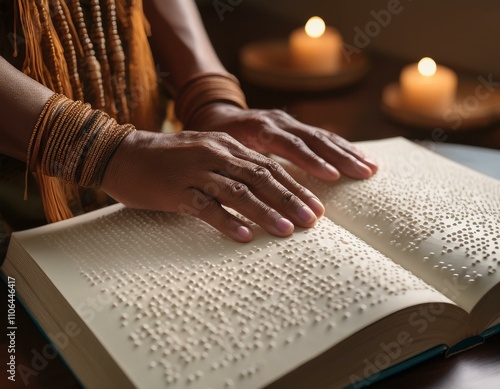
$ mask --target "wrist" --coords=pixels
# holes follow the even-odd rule
[[[196,120],[201,111],[207,107],[210,110],[219,108],[211,106],[215,104],[233,105],[242,109],[247,109],[246,99],[237,79],[232,74],[204,73],[197,73],[190,78],[179,90],[176,100],[176,114],[179,120],[184,124],[185,128],[190,128]]]
[[[235,124],[238,125],[238,118],[241,117],[241,114],[245,109],[230,103],[222,102],[213,102],[215,103],[207,104],[198,111],[196,116],[189,122],[189,127],[185,129],[200,131],[221,131],[221,125],[226,121],[223,119],[230,117]]]
[[[125,172],[129,172],[134,162],[134,151],[141,147],[144,142],[143,137],[143,131],[133,131],[124,137],[109,160],[105,168],[100,188],[110,195],[110,190],[113,186],[113,182]]]

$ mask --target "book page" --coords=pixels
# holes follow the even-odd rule
[[[319,181],[297,172],[299,180],[314,191],[325,204],[329,218],[352,232],[368,243],[430,284],[470,312],[481,297],[500,281],[500,181],[483,175],[439,156],[407,140],[396,138],[388,140],[361,142],[356,144],[380,165],[378,173],[368,180],[353,180],[345,178],[334,184]],[[490,308],[493,314],[500,315],[500,307],[498,303]]]
[[[255,241],[247,244],[235,243],[197,219],[181,215],[130,210],[118,205],[107,209],[37,229],[14,234],[14,239],[21,243],[66,299],[137,387],[208,388],[256,388],[269,383],[370,324],[392,313],[419,303],[453,303],[429,286],[367,245],[350,233],[325,218],[314,228],[295,232],[290,238],[275,238],[257,229]],[[419,331],[421,322],[407,323],[409,333]]]

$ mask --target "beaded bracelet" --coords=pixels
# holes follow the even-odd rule
[[[116,148],[125,137],[135,129],[131,124],[120,125],[112,118],[101,110],[93,110],[89,104],[71,100],[60,94],[54,94],[45,105],[34,128],[27,150],[27,170],[36,171],[39,167],[42,174],[58,178],[64,182],[86,187],[100,185],[107,165]]]
[[[175,101],[175,109],[177,118],[183,123],[185,127],[188,127],[202,108],[209,104],[217,102],[223,102],[235,105],[244,109],[248,108],[244,95],[240,87],[238,80],[232,74],[208,73],[197,73],[185,82],[178,92]]]

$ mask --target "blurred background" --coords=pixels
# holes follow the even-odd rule
[[[323,18],[327,24],[336,28],[341,32],[347,47],[368,54],[372,66],[366,77],[355,85],[341,90],[332,90],[313,94],[289,93],[258,87],[243,80],[242,85],[251,106],[262,108],[282,108],[304,122],[332,130],[352,141],[395,136],[500,148],[500,122],[474,130],[447,132],[443,137],[435,136],[435,128],[420,129],[390,120],[380,111],[381,93],[387,84],[398,81],[401,69],[407,64],[416,62],[424,56],[430,56],[439,64],[445,65],[458,72],[460,79],[469,79],[473,86],[478,84],[478,77],[500,80],[500,1],[496,0],[364,0],[196,0],[206,27],[216,50],[229,71],[240,75],[241,67],[238,60],[239,50],[248,43],[270,39],[287,39],[293,29],[304,26],[309,17],[317,15]],[[496,95],[500,88],[495,86]]]
[[[303,25],[310,16],[319,15],[329,24],[339,29],[347,43],[354,45],[354,39],[359,30],[364,31],[367,26],[371,33],[377,29],[367,24],[374,20],[373,14],[392,7],[402,11],[393,15],[387,26],[381,26],[380,31],[376,36],[370,37],[370,42],[366,49],[413,61],[425,56],[431,56],[439,62],[465,70],[478,73],[491,73],[500,76],[500,0],[403,0],[399,1],[389,0],[258,0],[220,0],[233,9],[224,11],[222,23],[229,22],[231,18],[240,20],[245,17],[245,12],[253,8],[274,16],[280,21],[286,20],[297,27]],[[217,16],[216,3],[212,0],[197,0],[205,16],[210,12]],[[249,20],[249,25],[253,25],[255,29],[264,28],[257,20]],[[252,11],[247,15],[251,19]]]

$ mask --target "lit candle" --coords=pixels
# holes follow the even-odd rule
[[[304,28],[294,30],[290,36],[289,43],[292,62],[295,67],[311,73],[332,73],[339,69],[341,63],[342,45],[342,38],[339,32],[335,29],[331,27],[327,27],[322,19],[318,17],[311,17]]]
[[[446,109],[450,107],[455,100],[457,87],[457,74],[449,68],[438,65],[430,58],[426,57],[421,59],[419,63],[407,66],[401,71],[400,79],[402,102],[406,107],[424,114],[442,114]]]

